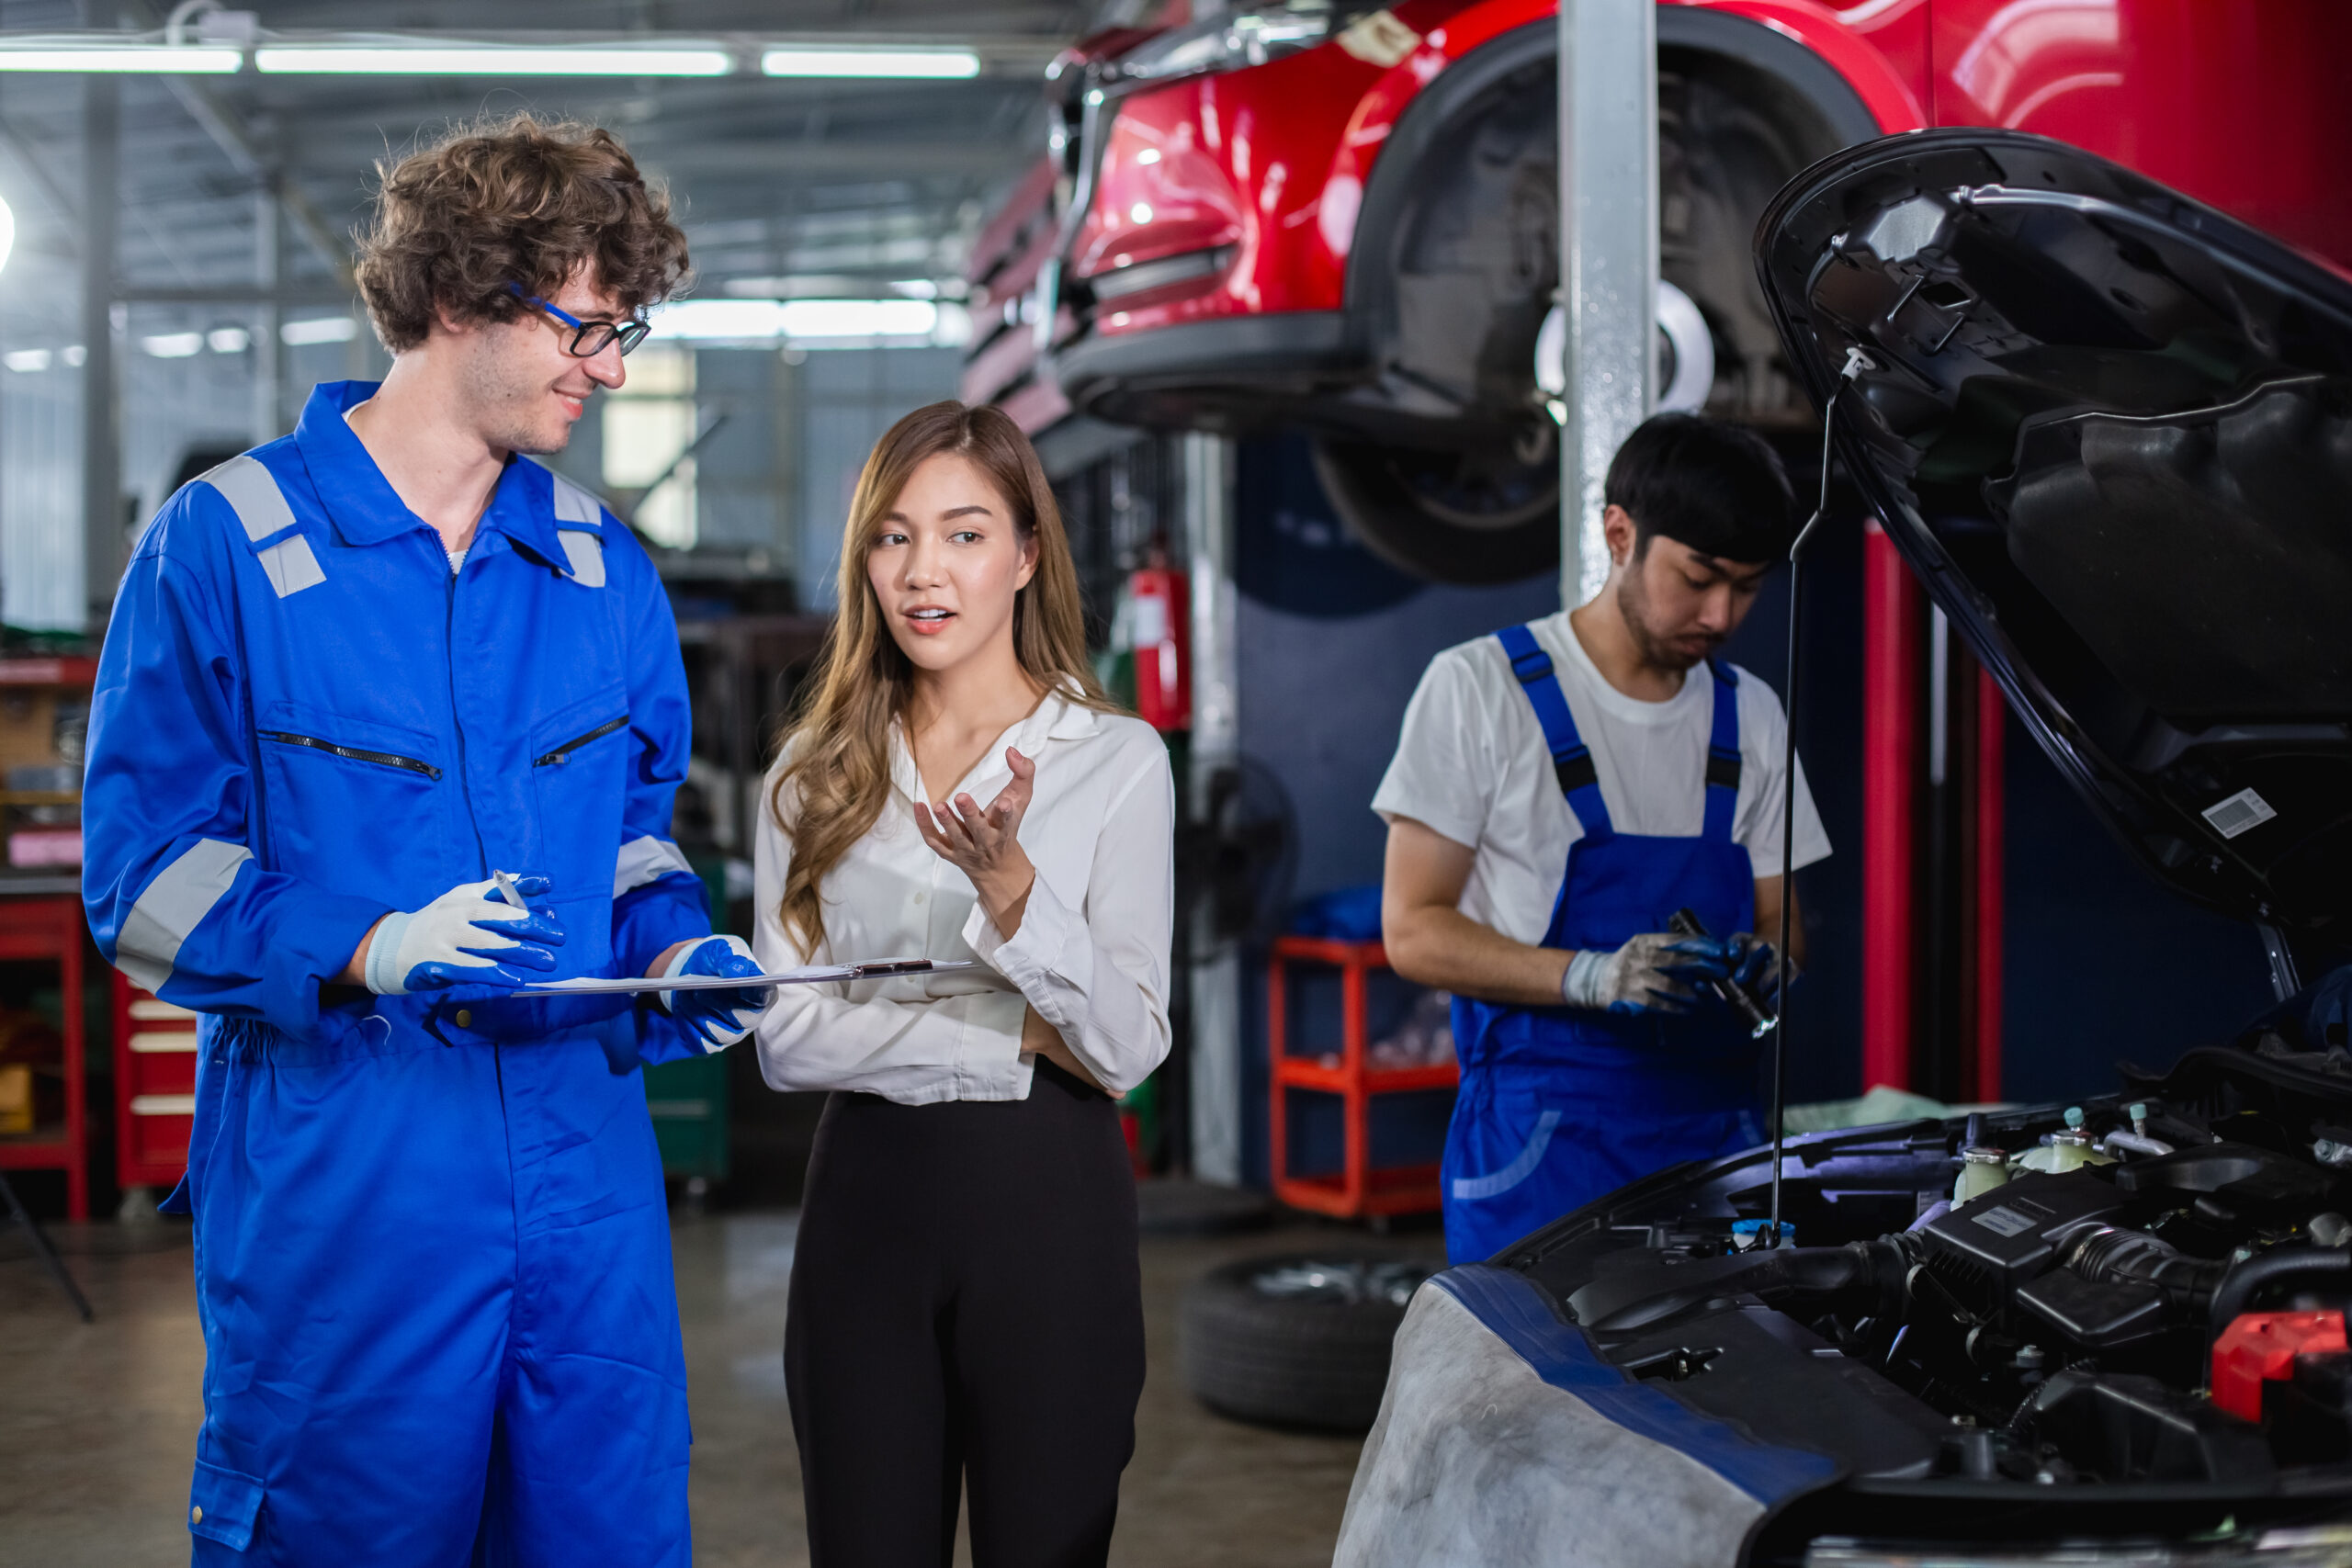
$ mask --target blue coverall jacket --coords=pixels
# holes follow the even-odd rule
[[[674,622],[650,558],[589,494],[530,461],[511,462],[455,574],[435,533],[403,506],[342,417],[373,386],[319,387],[293,434],[229,462],[174,495],[139,544],[116,601],[93,701],[85,803],[86,908],[100,950],[141,986],[203,1015],[189,1175],[172,1206],[190,1205],[208,1369],[190,1518],[196,1562],[288,1564],[666,1563],[687,1562],[685,1391],[661,1171],[637,1065],[696,1049],[656,1008],[620,998],[541,1002],[327,988],[377,919],[498,871],[547,875],[567,936],[558,974],[640,974],[668,944],[709,931],[703,886],[666,834],[689,750],[689,710]]]

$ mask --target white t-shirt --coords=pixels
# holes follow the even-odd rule
[[[1444,650],[1432,660],[1405,714],[1398,749],[1373,802],[1384,818],[1409,818],[1476,852],[1458,908],[1466,916],[1521,943],[1542,942],[1556,900],[1569,849],[1584,833],[1559,787],[1540,723],[1498,639],[1488,636]],[[1565,612],[1532,623],[1595,764],[1601,796],[1618,833],[1676,837],[1698,836],[1703,827],[1706,764],[1716,683],[1703,665],[1693,669],[1674,698],[1657,704],[1629,697],[1606,682],[1577,638]],[[1780,873],[1785,721],[1779,699],[1763,682],[1736,666],[1741,767],[1733,829],[1759,879]],[[1831,849],[1799,765],[1793,859],[1799,869],[1828,856]]]

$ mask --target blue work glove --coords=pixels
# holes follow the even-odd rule
[[[515,908],[497,879],[459,885],[420,910],[390,914],[376,928],[363,969],[367,988],[382,996],[473,985],[519,987],[530,982],[526,970],[545,974],[557,966],[551,947],[562,945],[567,937],[552,908],[546,906]],[[522,900],[546,897],[552,885],[542,876],[506,878],[505,883]]]
[[[1730,974],[1732,959],[1727,944],[1713,938],[1644,932],[1614,951],[1583,950],[1573,957],[1562,982],[1563,998],[1569,1006],[1623,1015],[1684,1013],[1698,998],[1697,986]]]
[[[1728,940],[1731,960],[1730,978],[1770,1009],[1774,1008],[1781,988],[1783,970],[1777,950],[1770,942],[1753,933],[1739,932]],[[1789,966],[1790,978],[1793,980],[1798,973],[1793,965]]]
[[[666,990],[659,994],[663,1007],[679,1025],[708,1051],[719,1050],[747,1037],[774,997],[774,987],[749,987],[739,988],[714,987]],[[757,976],[762,972],[747,942],[735,936],[712,936],[680,952],[660,977],[672,980],[685,976]]]

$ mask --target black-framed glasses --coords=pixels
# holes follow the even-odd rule
[[[579,319],[543,299],[525,293],[519,284],[509,282],[507,291],[574,330],[566,352],[576,357],[593,357],[617,342],[620,354],[626,356],[650,334],[650,323],[639,319],[622,322]]]

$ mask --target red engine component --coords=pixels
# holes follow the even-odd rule
[[[2298,1357],[2347,1351],[2345,1318],[2341,1311],[2254,1313],[2238,1315],[2213,1346],[2211,1382],[2212,1400],[2217,1407],[2252,1422],[2261,1421],[2264,1383],[2292,1378]]]
[[[1165,565],[1148,565],[1132,573],[1128,586],[1133,632],[1136,712],[1141,718],[1164,734],[1190,728],[1189,586],[1183,574]]]

